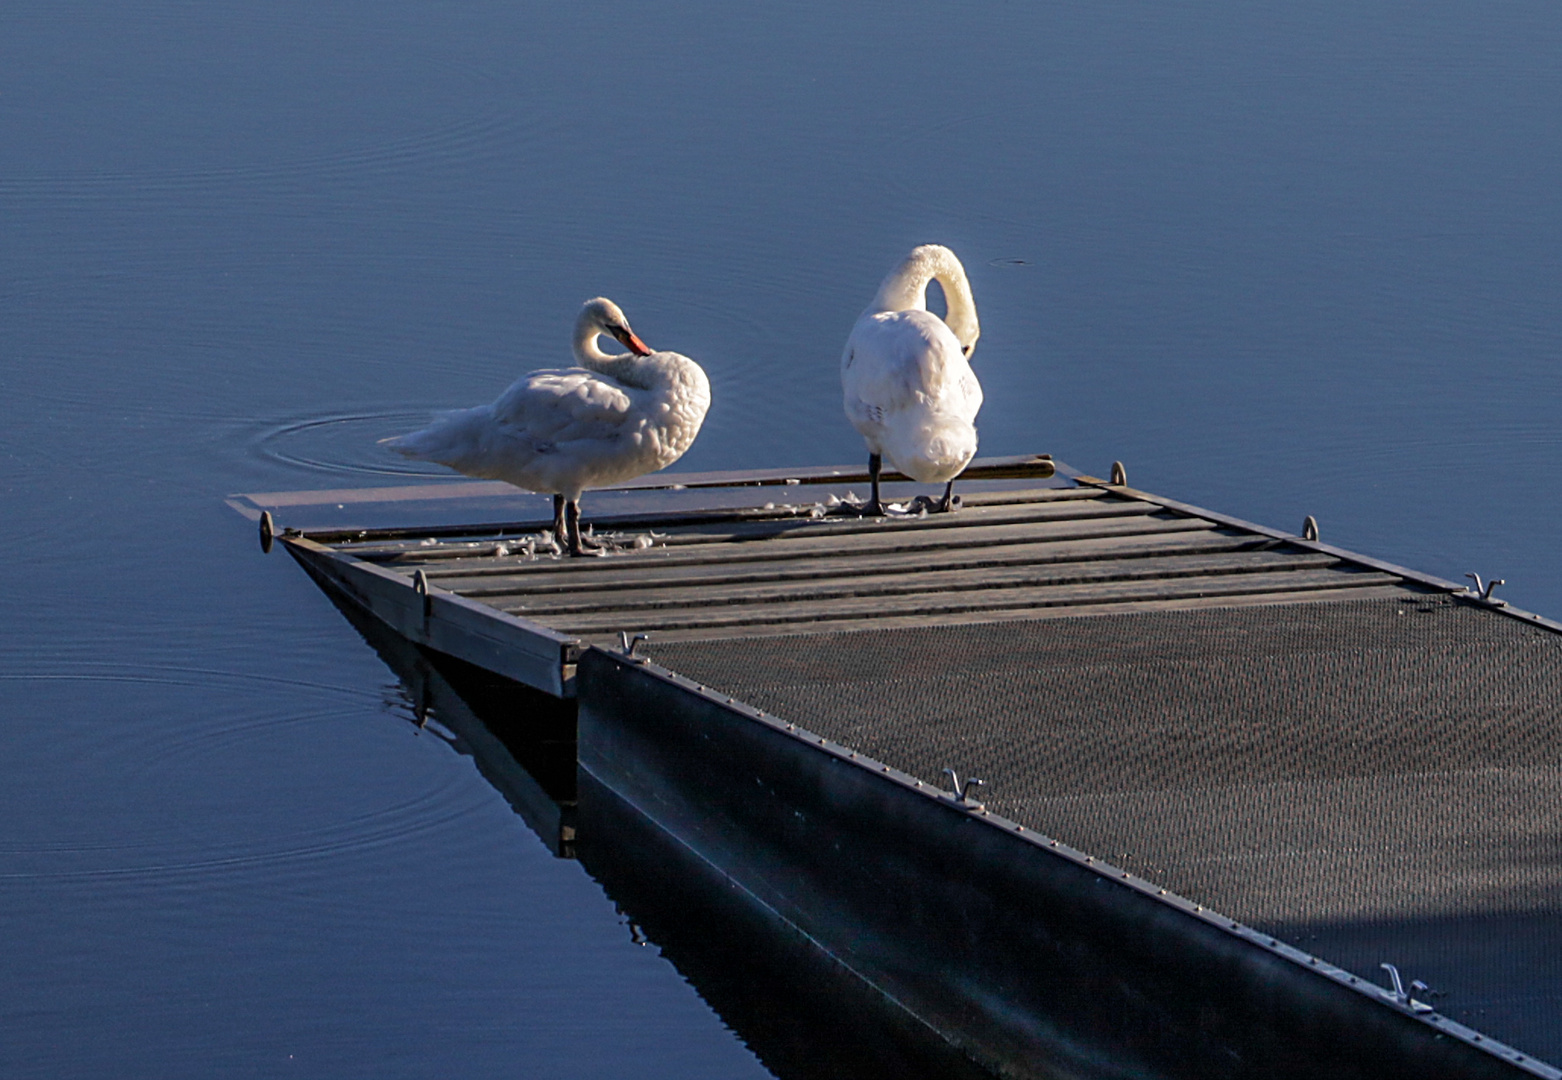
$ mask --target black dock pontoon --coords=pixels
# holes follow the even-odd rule
[[[1298,537],[1221,516],[1027,457],[975,463],[960,513],[864,521],[825,512],[864,480],[848,469],[661,477],[588,498],[593,519],[618,531],[624,552],[593,560],[541,555],[547,501],[489,484],[235,497],[322,585],[410,642],[577,704],[580,824],[632,821],[735,890],[754,917],[791,936],[983,1066],[1010,1076],[1562,1076],[1541,1059],[1562,1060],[1562,707],[1562,627],[1453,584]]]

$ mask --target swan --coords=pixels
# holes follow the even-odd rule
[[[694,442],[710,404],[710,386],[702,367],[679,353],[652,350],[633,333],[620,307],[600,296],[585,303],[574,326],[573,351],[578,367],[532,371],[515,382],[492,404],[442,414],[427,428],[381,441],[404,456],[440,463],[470,476],[504,481],[524,489],[554,495],[554,535],[561,547],[578,556],[601,547],[581,537],[579,501],[584,490],[608,486],[664,468],[679,459]],[[610,335],[631,351],[620,355],[605,354],[596,343],[601,334]]]
[[[864,515],[884,515],[878,483],[884,457],[899,471],[921,483],[948,482],[943,498],[930,508],[948,512],[954,505],[951,485],[976,453],[977,437],[974,421],[984,398],[980,385],[968,362],[980,333],[974,300],[964,268],[950,248],[930,244],[916,247],[883,281],[873,301],[855,323],[842,354],[841,371],[846,415],[868,445],[872,500],[860,509]],[[943,320],[926,309],[926,289],[931,280],[938,280],[946,297],[947,315]]]

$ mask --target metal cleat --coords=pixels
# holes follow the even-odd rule
[[[637,663],[643,664],[648,662],[648,658],[639,656],[637,652],[640,644],[649,640],[649,635],[645,633],[637,633],[632,635],[627,631],[620,631],[621,650],[625,657]]]
[[[1467,573],[1463,575],[1473,580],[1475,584],[1473,589],[1465,589],[1471,596],[1495,607],[1506,607],[1506,601],[1495,598],[1492,594],[1495,587],[1506,584],[1505,579],[1492,579],[1483,584],[1480,575],[1476,573]]]

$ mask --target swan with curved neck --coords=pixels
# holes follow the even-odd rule
[[[469,476],[501,480],[524,489],[554,495],[554,532],[559,545],[577,556],[598,547],[581,533],[579,500],[585,490],[610,486],[671,465],[694,443],[710,403],[709,382],[700,366],[680,353],[651,351],[632,331],[620,308],[601,296],[585,303],[577,320],[572,343],[577,367],[534,371],[520,378],[492,404],[442,414],[428,428],[382,441],[405,456],[443,464]],[[615,355],[602,352],[597,339],[610,335],[630,351]]]
[[[917,246],[883,281],[874,300],[856,322],[842,355],[842,381],[845,413],[867,444],[872,495],[863,514],[884,515],[878,484],[883,460],[919,483],[946,482],[945,496],[931,507],[945,512],[954,508],[952,483],[975,455],[978,441],[974,420],[983,401],[982,389],[968,362],[981,333],[974,300],[964,268],[951,250],[938,244]],[[932,280],[940,282],[948,311],[944,320],[927,310],[926,289]]]

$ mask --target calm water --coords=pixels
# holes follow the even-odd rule
[[[917,241],[947,242],[966,260],[982,315],[983,452],[1047,451],[1090,471],[1121,457],[1136,485],[1283,527],[1316,514],[1326,539],[1458,579],[1466,569],[1507,578],[1514,602],[1562,616],[1562,66],[1562,9],[1551,3],[1126,4],[780,5],[756,13],[713,4],[11,2],[0,19],[0,612],[5,630],[0,662],[0,1074],[19,1077],[396,1076],[745,1077],[766,1068],[578,864],[552,858],[467,758],[415,726],[401,684],[295,566],[256,553],[252,529],[221,505],[228,492],[393,482],[411,470],[373,444],[439,408],[488,400],[523,369],[559,363],[578,303],[601,292],[621,302],[644,339],[703,361],[716,396],[704,433],[681,467],[704,469],[857,460],[863,449],[838,410],[839,343],[889,265]]]

